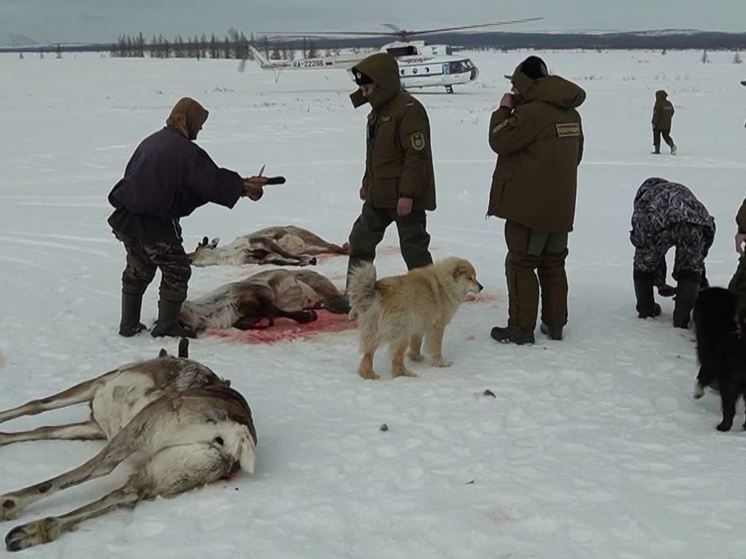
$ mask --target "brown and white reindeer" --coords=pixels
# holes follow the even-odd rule
[[[243,330],[270,326],[277,317],[289,318],[300,323],[312,322],[318,318],[314,309],[324,309],[337,313],[345,313],[350,309],[341,292],[324,276],[312,270],[273,269],[254,274],[243,280],[226,284],[199,298],[185,301],[181,308],[180,321],[198,331],[210,328],[221,329],[233,327]]]
[[[308,230],[296,226],[288,225],[265,228],[237,238],[226,247],[218,247],[219,239],[209,241],[206,236],[189,256],[194,266],[259,264],[294,265],[303,266],[316,264],[316,255],[325,254],[349,254],[348,244],[338,245],[326,241]]]
[[[126,461],[133,471],[125,484],[102,498],[62,515],[30,522],[10,530],[5,539],[6,549],[13,551],[52,541],[84,521],[120,506],[133,506],[141,500],[162,496],[171,496],[231,475],[240,469],[253,474],[257,439],[249,406],[243,396],[207,367],[187,357],[187,339],[181,339],[178,357],[169,356],[164,349],[157,358],[126,365],[54,395],[0,413],[0,422],[84,402],[90,403],[91,413],[89,421],[22,432],[0,433],[0,445],[24,441],[47,439],[108,439],[106,446],[94,457],[78,467],[43,482],[15,491],[0,495],[0,520],[15,519],[29,505],[56,492],[111,473],[118,464]]]

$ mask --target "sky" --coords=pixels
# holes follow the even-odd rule
[[[512,26],[515,31],[631,30],[675,28],[732,31],[745,31],[746,3],[741,0],[714,0],[707,2],[672,3],[643,0],[562,0],[528,0],[497,7],[494,0],[471,0],[449,3],[436,3],[432,0],[378,0],[374,2],[325,0],[216,0],[210,2],[192,0],[0,0],[0,42],[5,42],[8,34],[28,36],[38,42],[109,42],[121,35],[142,32],[148,38],[161,33],[168,37],[206,33],[224,34],[231,27],[247,32],[349,30],[378,31],[383,23],[392,23],[402,28],[417,29],[455,25],[464,25],[543,16],[543,21]]]

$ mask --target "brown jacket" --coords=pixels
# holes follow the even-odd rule
[[[667,92],[664,90],[658,90],[656,93],[656,100],[653,111],[652,122],[653,128],[659,130],[664,130],[671,131],[672,119],[675,111],[671,102],[667,100]]]
[[[367,120],[367,148],[365,173],[362,181],[366,195],[366,201],[377,208],[396,208],[399,197],[413,198],[413,210],[432,210],[436,209],[435,186],[428,117],[423,105],[408,93],[401,90],[397,61],[388,53],[378,53],[368,57],[356,65],[353,71],[359,71],[370,77],[375,84],[375,91],[368,100],[359,90],[350,95],[355,108],[369,101],[372,108]]]
[[[738,211],[736,218],[736,222],[738,227],[738,233],[746,233],[746,198],[742,204]]]
[[[574,109],[583,103],[586,94],[579,86],[558,76],[549,76],[533,80],[516,69],[511,81],[521,96],[514,111],[502,106],[492,114],[489,131],[489,145],[498,156],[491,187],[488,214],[517,222],[533,230],[554,233],[572,231],[574,221],[578,165],[582,159],[583,137],[580,114]]]

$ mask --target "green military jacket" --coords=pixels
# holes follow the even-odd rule
[[[372,79],[376,87],[370,98],[365,98],[359,90],[350,95],[355,108],[369,101],[372,108],[367,121],[367,147],[365,171],[362,183],[365,189],[366,201],[377,208],[396,208],[399,197],[413,198],[413,210],[432,210],[436,208],[435,186],[428,116],[422,104],[407,92],[401,90],[398,67],[395,59],[387,53],[378,53],[368,57],[356,65],[352,70],[362,72]]]
[[[488,214],[518,222],[533,230],[552,233],[570,232],[574,221],[577,180],[577,167],[581,160],[584,140],[580,116],[575,109],[583,103],[586,95],[582,88],[558,76],[549,76],[533,80],[517,69],[512,78],[513,85],[520,95],[517,106],[513,110],[502,106],[491,115],[489,131],[489,145],[498,156],[491,187]]]
[[[667,92],[664,90],[658,90],[656,93],[656,102],[653,109],[652,124],[654,129],[671,131],[672,119],[675,111],[671,102],[667,100]]]
[[[742,204],[738,211],[736,218],[736,222],[738,227],[738,233],[746,233],[746,198]]]

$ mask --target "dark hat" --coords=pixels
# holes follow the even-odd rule
[[[536,56],[530,56],[521,63],[519,68],[525,75],[531,79],[537,79],[548,76],[548,73],[546,65],[542,59]]]
[[[366,85],[374,83],[372,79],[367,75],[363,73],[356,69],[353,69],[353,74],[355,78],[355,83],[358,85]]]
[[[517,67],[513,75],[505,75],[504,77],[512,80],[516,73],[520,72],[527,76],[528,78],[533,80],[548,76],[548,71],[544,62],[541,58],[534,56],[529,56]]]

